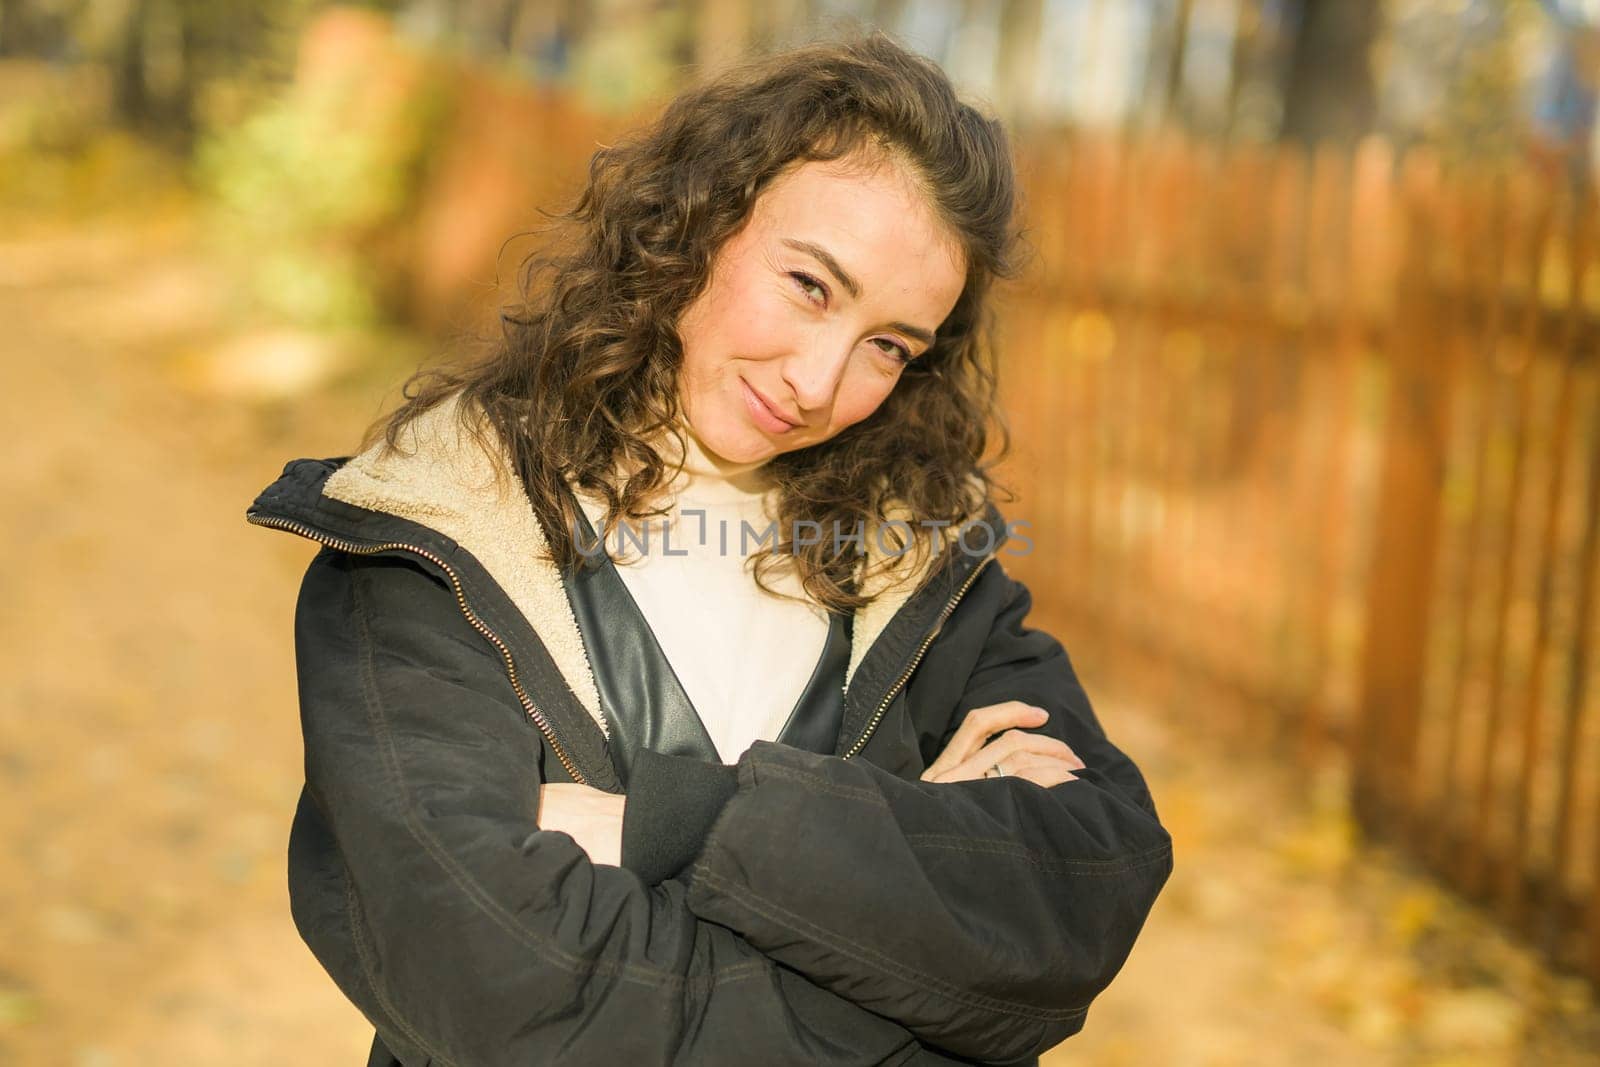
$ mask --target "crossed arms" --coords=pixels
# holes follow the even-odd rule
[[[943,750],[967,709],[1017,698],[1051,711],[1046,730],[1084,757],[1077,781],[1046,789],[1018,778],[945,783],[904,780],[874,765],[758,741],[739,761],[737,784],[691,867],[652,885],[627,868],[592,863],[572,837],[537,826],[542,748],[494,654],[459,616],[448,588],[418,565],[395,558],[320,553],[305,575],[296,623],[308,787],[291,846],[291,888],[297,925],[331,975],[385,1036],[447,1064],[644,1061],[864,1064],[893,1061],[928,1048],[995,1064],[1038,1054],[1078,1030],[1090,1000],[1114,977],[1171,867],[1170,843],[1135,767],[1105,739],[1055,639],[1024,627],[1028,592],[994,566],[976,583],[905,691],[913,707],[935,707],[940,689],[961,695],[932,752]],[[970,657],[936,655],[948,635],[971,625],[990,631]]]

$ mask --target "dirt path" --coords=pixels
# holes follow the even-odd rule
[[[0,845],[9,860],[0,879],[0,1062],[18,1064],[364,1063],[365,1026],[325,980],[288,923],[282,858],[284,833],[300,783],[289,628],[297,574],[310,552],[286,538],[269,538],[242,522],[243,507],[281,463],[279,447],[260,453],[249,442],[271,436],[262,416],[179,386],[180,355],[215,338],[222,295],[203,262],[186,253],[182,227],[157,225],[46,236],[0,245],[0,308],[7,382],[0,403],[11,446],[0,454],[0,490],[6,503],[4,612],[0,617],[0,791]],[[314,449],[317,437],[286,424],[278,433]]]
[[[0,455],[7,610],[0,617],[0,848],[10,860],[0,872],[0,1063],[15,1065],[362,1064],[370,1031],[328,982],[291,929],[283,885],[283,845],[300,778],[289,623],[298,579],[311,548],[244,524],[243,507],[289,456],[344,453],[374,403],[370,384],[287,405],[229,400],[208,368],[228,320],[214,269],[193,251],[182,224],[156,220],[0,240],[0,341],[8,378],[0,399],[11,446]],[[1338,806],[1299,808],[1268,769],[1222,763],[1102,697],[1101,716],[1145,765],[1178,845],[1178,871],[1123,975],[1091,1014],[1086,1032],[1049,1058],[1048,1064],[1575,1064],[1600,1059],[1600,1023],[1582,985],[1554,981],[1427,886],[1379,863],[1356,863]],[[1427,952],[1458,936],[1482,949]]]

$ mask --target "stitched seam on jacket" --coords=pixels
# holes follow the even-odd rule
[[[405,827],[431,858],[479,911],[507,933],[575,976],[585,977],[597,974],[622,978],[657,988],[676,986],[695,987],[688,977],[627,963],[587,961],[560,948],[510,915],[463,870],[425,827],[418,815],[416,802],[407,789],[377,684],[371,656],[372,642],[367,621],[365,597],[361,594],[361,582],[352,574],[352,590],[358,609],[355,614],[359,627],[364,695],[375,733],[379,734],[380,748],[388,782],[398,795]],[[746,977],[739,969],[758,970],[764,966],[760,960],[727,967],[732,977]],[[698,981],[709,989],[720,983],[725,972],[716,972]]]
[[[767,920],[786,925],[790,932],[802,934],[817,944],[861,964],[909,981],[923,991],[939,995],[968,1007],[1031,1019],[1050,1021],[1068,1021],[1085,1015],[1089,1005],[1063,1009],[1035,1008],[971,992],[896,962],[869,949],[843,942],[823,928],[717,875],[707,867],[698,867],[698,877],[704,878],[708,884]]]
[[[353,882],[346,867],[341,872],[341,880],[345,888],[345,900],[346,920],[367,987],[398,1029],[433,1060],[437,1060],[445,1067],[455,1067],[454,1062],[440,1053],[411,1026],[398,1010],[376,979],[375,959],[372,947],[362,933],[363,924],[359,918],[360,906]]]
[[[857,800],[885,808],[889,807],[887,799],[875,789],[859,787],[841,786],[816,775],[780,764],[761,762],[760,774],[789,779],[810,785],[818,791],[845,799]]]
[[[1115,859],[1095,860],[1052,859],[1034,850],[1005,841],[963,838],[951,835],[927,834],[906,834],[907,843],[945,850],[1003,856],[1021,860],[1042,870],[1096,876],[1113,876],[1146,867],[1165,859],[1171,852],[1170,842]]]
[[[908,842],[943,849],[1013,856],[1047,871],[1096,875],[1114,875],[1146,866],[1171,852],[1170,842],[1119,858],[1104,860],[1063,860],[1050,858],[1034,850],[1010,842],[991,839],[975,839],[949,835],[915,833],[905,835]],[[884,808],[890,807],[886,798],[876,790],[838,785],[816,775],[780,764],[762,763],[759,773],[804,783],[825,794],[868,803]]]

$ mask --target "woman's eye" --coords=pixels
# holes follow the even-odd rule
[[[910,362],[912,358],[910,351],[903,345],[888,338],[873,338],[872,343],[879,345],[885,353],[894,356],[904,363]]]
[[[791,272],[790,277],[794,279],[802,290],[806,292],[807,297],[818,303],[826,303],[828,292],[827,288],[815,278],[802,272]],[[811,291],[815,289],[815,296]]]

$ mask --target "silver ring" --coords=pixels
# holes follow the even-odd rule
[[[1006,775],[1006,773],[1001,766],[999,762],[997,762],[990,767],[995,773],[995,777],[1002,777]]]

